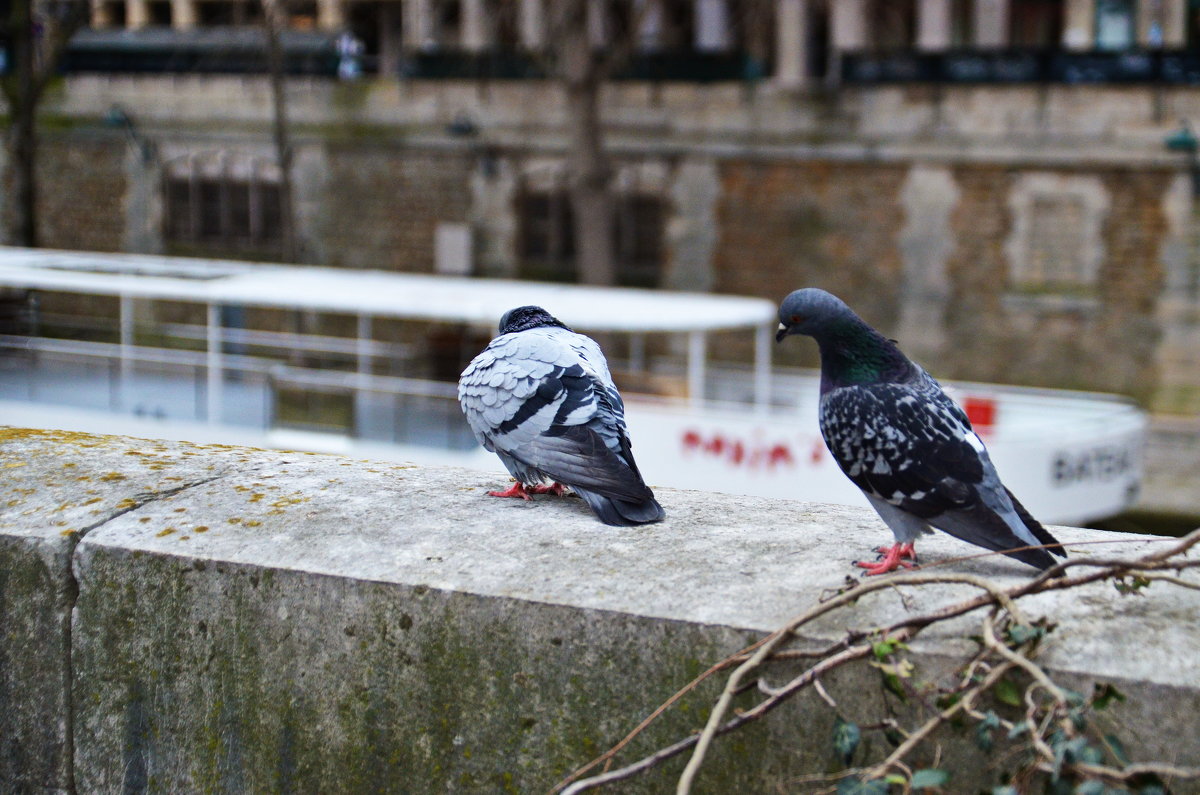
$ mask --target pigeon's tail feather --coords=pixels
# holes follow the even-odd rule
[[[573,490],[584,500],[603,523],[614,526],[630,526],[657,522],[665,518],[665,511],[652,495],[637,501],[609,497],[574,485]]]
[[[1010,499],[1017,514],[1023,523],[1042,544],[1048,545],[1047,551],[1062,558],[1066,558],[1067,554],[1062,544],[1039,522],[1038,522],[1007,488],[1005,490]]]
[[[984,548],[999,552],[1036,568],[1045,569],[1054,565],[1054,559],[1048,551],[1040,548],[1020,549],[1031,546],[1028,541],[1017,536],[1001,516],[979,501],[969,507],[945,512],[928,520],[930,524],[960,539]],[[1037,536],[1043,543],[1059,543],[1051,538],[1048,542]],[[1049,533],[1042,529],[1042,533],[1049,537]]]

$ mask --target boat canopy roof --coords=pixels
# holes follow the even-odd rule
[[[495,329],[503,312],[521,305],[539,305],[570,326],[583,330],[632,333],[653,332],[704,332],[771,327],[777,322],[775,304],[760,298],[505,280],[155,256],[0,247],[0,285],[29,289],[226,305],[259,306],[467,324]]]

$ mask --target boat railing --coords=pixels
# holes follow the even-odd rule
[[[0,335],[0,399],[13,399],[189,422],[212,422],[270,430],[282,428],[319,431],[400,444],[419,444],[452,449],[468,449],[476,444],[458,409],[456,384],[421,378],[299,366],[274,358],[227,352],[221,353],[222,390],[227,393],[219,418],[208,417],[209,353],[202,351],[102,342]],[[243,341],[260,340],[257,332],[245,336]]]

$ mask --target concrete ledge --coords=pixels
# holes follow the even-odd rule
[[[313,455],[0,428],[0,790],[83,792],[267,791],[526,792],[544,790],[618,739],[649,711],[710,664],[757,639],[844,583],[849,561],[889,538],[873,514],[852,508],[662,489],[668,521],[640,529],[603,527],[576,499],[490,500],[482,492],[498,485],[494,476],[464,470],[416,468]],[[1149,597],[1122,597],[1108,584],[1068,594],[1035,596],[1025,609],[1060,623],[1041,660],[1085,692],[1096,679],[1116,683],[1129,697],[1119,714],[1132,755],[1200,766],[1200,592],[1155,587]],[[795,775],[830,769],[831,710],[803,697],[744,734],[719,742],[701,778],[704,791],[784,789]],[[863,599],[852,616],[858,626],[875,626],[965,595],[947,587]],[[966,620],[923,635],[914,650],[926,671],[947,670],[965,647]],[[878,715],[884,707],[878,676],[845,672],[825,683],[843,705]],[[1114,543],[1073,549],[1073,553],[1137,555],[1157,540],[1067,528],[1056,531],[1067,544],[1100,538]],[[702,725],[703,714],[681,709],[671,713],[631,754],[675,739]],[[1012,585],[1033,571],[1005,558],[984,558],[948,566]],[[965,750],[954,787],[990,786],[994,772]],[[971,554],[973,549],[941,535],[921,544],[926,563]],[[839,638],[848,618],[841,612],[811,632],[813,639]],[[660,791],[679,769],[672,766],[633,785],[634,791]]]

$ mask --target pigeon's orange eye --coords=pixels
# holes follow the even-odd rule
[[[803,318],[801,315],[793,314],[790,319],[792,323],[800,323]]]

